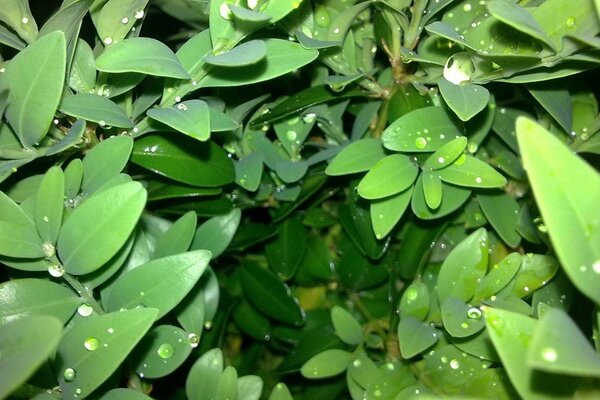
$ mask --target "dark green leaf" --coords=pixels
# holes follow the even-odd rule
[[[360,182],[357,188],[359,193],[363,198],[370,199],[378,199],[396,194],[405,190],[411,186],[415,180],[418,174],[418,169],[408,156],[400,154],[392,154],[378,161],[363,178]]]
[[[78,118],[97,123],[100,127],[109,126],[128,128],[132,128],[134,124],[117,104],[105,97],[93,94],[83,93],[64,97],[59,106],[59,110],[65,114]]]
[[[82,190],[89,194],[94,192],[111,179],[119,174],[128,162],[133,146],[133,140],[128,136],[113,136],[97,145],[91,150],[86,155],[83,159],[83,173]]]
[[[159,378],[167,375],[171,373],[185,362],[197,342],[190,343],[188,334],[183,330],[177,327],[169,325],[160,325],[151,329],[138,344],[131,356],[134,363],[133,367],[138,375],[143,378]]]
[[[210,114],[208,105],[203,100],[191,100],[182,102],[173,107],[167,108],[154,108],[147,111],[147,115],[151,118],[164,124],[179,132],[201,141],[205,141],[209,139],[211,130],[210,119]]]
[[[439,334],[435,328],[435,327],[428,323],[423,322],[414,317],[409,315],[401,318],[398,326],[397,331],[401,354],[403,358],[410,358],[421,353],[436,343],[439,339]]]
[[[289,218],[279,225],[278,234],[277,239],[266,245],[265,250],[270,266],[282,280],[289,280],[295,273],[302,262],[308,243],[308,236],[306,231],[299,218]]]
[[[124,244],[134,228],[145,205],[146,193],[142,185],[138,182],[129,182],[111,188],[93,195],[71,213],[61,229],[57,246],[58,254],[67,272],[78,275],[89,273],[97,269],[112,258]]]
[[[271,335],[271,325],[268,319],[254,309],[251,305],[244,301],[237,307],[233,313],[233,319],[238,327],[244,332],[257,340],[269,340]]]
[[[227,214],[211,218],[200,225],[196,230],[190,248],[193,249],[205,249],[211,251],[213,259],[222,254],[227,248],[231,242],[239,226],[241,218],[241,210],[235,207]]]

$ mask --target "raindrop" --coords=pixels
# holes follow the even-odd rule
[[[66,368],[63,374],[63,377],[66,382],[71,382],[75,379],[76,375],[76,371],[72,368]]]
[[[52,265],[48,267],[48,272],[51,276],[56,277],[61,277],[63,276],[65,271],[64,270],[61,265]]]
[[[467,329],[469,327],[468,323],[464,322],[463,321],[460,325],[461,328],[463,329]]]
[[[559,356],[554,348],[544,348],[542,351],[542,358],[546,361],[551,362],[555,362]]]
[[[426,139],[422,137],[418,137],[415,141],[415,147],[418,149],[424,149],[427,145],[427,141]]]
[[[194,333],[190,333],[189,335],[188,333],[188,342],[192,348],[194,348],[198,346],[200,340],[200,336],[199,335]]]
[[[106,126],[106,122],[104,120],[100,120],[98,123],[99,126],[104,127]]]
[[[253,10],[257,7],[258,3],[258,0],[247,0],[247,2],[248,8]]]
[[[164,359],[168,359],[172,357],[174,354],[175,350],[173,346],[169,343],[164,343],[159,346],[157,353],[160,357]]]
[[[357,368],[361,366],[362,363],[361,360],[357,359],[353,361],[353,366]]]
[[[140,10],[142,9],[135,11],[134,17],[135,19],[139,19],[143,18],[145,13],[144,14],[144,10]]]
[[[482,315],[482,313],[480,309],[476,307],[472,307],[467,310],[467,317],[471,319],[480,319]]]
[[[600,274],[600,260],[596,260],[592,265],[592,269],[593,269],[595,273]]]
[[[575,27],[576,23],[576,21],[575,17],[571,16],[572,17],[567,18],[566,23],[567,27],[571,28]]]
[[[29,21],[30,20],[26,17],[23,17],[21,21],[23,24],[27,24]]]
[[[475,182],[479,184],[480,183],[482,182],[482,178],[480,177],[476,177],[475,180]]]
[[[93,351],[97,350],[100,344],[100,342],[97,338],[93,337],[89,337],[91,338],[87,338],[84,342],[84,347],[89,351]]]
[[[463,11],[467,12],[471,11],[472,7],[471,4],[467,3],[468,4],[463,5]]]
[[[291,141],[295,140],[297,137],[297,132],[292,130],[288,131],[287,130],[286,135],[287,139]]]
[[[47,258],[54,256],[55,252],[55,247],[52,243],[46,242],[42,244],[42,250],[44,254]]]
[[[113,39],[110,37],[105,37],[103,40],[103,42],[104,44],[109,45],[113,43]]]
[[[449,364],[451,368],[455,370],[459,368],[460,366],[460,365],[457,359],[452,359]]]
[[[113,334],[114,333],[114,329],[112,328],[108,328],[107,331],[109,334]]]
[[[444,157],[438,157],[438,162],[441,164],[445,163],[445,161],[446,161]]]
[[[127,24],[129,21],[128,17],[124,17],[121,19],[121,23],[123,24]]]
[[[409,288],[406,292],[406,296],[408,300],[414,300],[418,297],[418,293],[417,289],[413,288]]]
[[[93,309],[89,304],[85,303],[79,306],[77,310],[78,314],[83,317],[87,317],[91,315],[93,313]]]

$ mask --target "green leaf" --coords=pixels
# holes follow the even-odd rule
[[[231,366],[227,366],[223,371],[220,377],[217,388],[214,398],[216,400],[238,399],[237,385],[237,381],[238,377],[237,372],[235,368]]]
[[[430,306],[430,294],[427,285],[420,280],[416,280],[408,286],[402,295],[398,309],[401,317],[402,318],[409,316],[414,317],[419,320],[425,320],[429,312]]]
[[[69,130],[66,135],[60,142],[50,146],[43,149],[46,156],[54,155],[62,152],[68,149],[74,148],[82,142],[86,127],[85,121],[81,120],[76,120],[73,124]]]
[[[241,218],[241,210],[238,208],[234,208],[229,213],[211,218],[200,225],[196,230],[190,248],[193,249],[206,249],[211,251],[213,259],[222,254],[227,248],[231,242],[239,226]]]
[[[180,79],[190,79],[190,76],[183,67],[173,52],[164,44],[154,39],[143,37],[126,39],[120,42],[109,45],[106,49],[96,60],[96,68],[100,71],[111,73],[116,73],[135,72],[155,76],[170,77]]]
[[[9,93],[8,101],[5,113],[6,119],[17,134],[24,147],[30,148],[39,143],[46,135],[52,122],[62,94],[64,78],[66,70],[66,48],[65,37],[62,32],[58,31],[49,34],[39,39],[15,56],[7,66],[5,75]]]
[[[0,254],[11,257],[37,258],[45,255],[42,247],[43,241],[39,236],[34,222],[20,207],[3,192],[0,192]]]
[[[157,308],[158,312],[157,318],[161,317],[176,306],[194,286],[198,281],[205,270],[210,260],[210,252],[203,250],[196,250],[152,260],[127,272],[119,278],[111,289],[108,297],[104,303],[105,308],[110,311],[117,311],[123,308],[130,309],[140,306]]]
[[[58,237],[63,215],[64,203],[64,175],[62,170],[58,167],[51,167],[44,175],[42,180],[36,197],[35,208],[35,224],[40,237],[45,243],[55,244]]]
[[[223,67],[235,67],[248,66],[257,63],[266,57],[267,49],[264,40],[252,40],[241,44],[228,51],[214,55],[208,55],[203,57],[203,60],[208,64]]]
[[[137,343],[146,333],[151,326],[157,314],[156,309],[139,309],[100,315],[94,318],[83,319],[71,328],[63,337],[58,347],[56,368],[62,396],[72,398],[76,396],[86,397],[105,381],[120,366]]]
[[[443,168],[454,162],[464,151],[468,143],[468,139],[462,136],[456,138],[445,144],[430,156],[427,159],[423,165],[423,167],[435,170]]]
[[[263,380],[259,376],[253,375],[246,375],[238,378],[237,383],[238,400],[260,400],[263,388]]]
[[[219,348],[215,348],[204,353],[192,366],[187,377],[185,388],[188,399],[198,399],[204,397],[214,398],[218,385],[219,380],[223,370],[223,356],[222,352]]]
[[[408,156],[400,154],[392,154],[378,161],[362,179],[358,186],[358,192],[363,198],[370,199],[377,199],[393,195],[403,191],[410,187],[414,182],[418,174],[418,168],[411,160]]]
[[[401,353],[403,358],[410,358],[421,353],[436,343],[439,339],[439,334],[434,326],[409,315],[401,318],[397,328],[397,332]]]
[[[212,187],[222,186],[234,181],[235,177],[234,168],[232,162],[222,148],[214,142],[201,143],[195,140],[189,139],[180,135],[168,135],[148,134],[137,140],[134,145],[131,161],[154,172],[180,182],[195,186]]]
[[[62,323],[53,317],[44,315],[38,315],[22,318],[0,325],[0,350],[3,360],[0,366],[0,398],[5,398],[12,392],[27,381],[30,376],[52,355],[60,339],[62,332]],[[40,335],[43,331],[43,340],[40,340]]]
[[[440,91],[444,99],[452,111],[463,121],[468,121],[484,109],[485,109],[488,103],[490,95],[489,91],[484,87],[472,84],[461,84],[457,85],[449,82],[445,79],[441,79],[438,83]]]
[[[293,400],[293,398],[287,386],[283,383],[279,382],[274,386],[268,399],[269,400]]]
[[[5,323],[20,318],[35,315],[46,315],[53,316],[62,323],[66,323],[70,319],[78,305],[81,304],[80,298],[71,290],[56,283],[40,279],[30,278],[24,279],[17,279],[6,282],[0,285],[0,322]]]
[[[498,263],[493,265],[484,278],[479,283],[477,287],[475,296],[473,300],[473,304],[479,304],[482,300],[487,299],[500,292],[513,278],[517,273],[521,265],[522,259],[521,255],[518,253],[511,253],[504,258]]]
[[[440,218],[453,212],[465,203],[471,194],[470,190],[465,189],[460,187],[444,183],[442,183],[442,188],[443,196],[440,205],[437,209],[433,210],[429,207],[424,197],[423,182],[422,183],[423,177],[419,176],[417,179],[411,200],[411,207],[414,213],[418,218],[425,219],[431,219]]]
[[[511,247],[515,248],[519,245],[521,237],[517,231],[519,222],[519,217],[520,209],[518,203],[513,197],[506,193],[501,192],[492,194],[478,194],[477,197],[478,202],[485,216],[499,236]]]
[[[270,20],[270,16],[261,12],[250,10],[230,4],[229,7],[233,16],[234,20],[238,21],[242,23],[253,23],[258,24],[266,22]]]
[[[7,24],[10,27],[22,38],[29,43],[33,42],[36,38],[38,34],[38,28],[35,20],[30,10],[29,3],[28,1],[20,0],[5,0],[2,8],[0,11],[0,20]]]
[[[155,246],[153,257],[155,259],[182,253],[188,250],[192,241],[196,227],[197,217],[193,211],[189,211],[171,225],[172,226],[160,237]]]
[[[264,341],[269,340],[271,336],[271,331],[272,329],[269,320],[253,308],[250,304],[243,300],[233,312],[233,319],[235,323],[240,329],[242,331],[257,340]]]
[[[191,100],[179,103],[176,106],[168,108],[155,108],[147,111],[147,115],[151,118],[164,124],[179,132],[201,141],[205,141],[209,139],[211,130],[209,108],[205,101],[199,100]]]
[[[87,93],[82,93],[69,96],[63,98],[59,106],[59,110],[65,114],[78,118],[97,123],[101,127],[110,126],[126,128],[131,128],[135,125],[127,116],[123,110],[117,104],[105,97]]]
[[[485,162],[475,157],[465,155],[460,157],[453,163],[448,166],[437,171],[438,174],[442,181],[456,185],[466,187],[495,188],[504,186],[507,182],[506,178]]]
[[[119,174],[125,167],[129,159],[133,146],[133,141],[131,137],[122,135],[108,138],[92,148],[83,159],[83,171],[82,190],[86,193],[93,193],[110,180]]]
[[[378,139],[362,139],[351,143],[343,148],[329,164],[325,171],[327,175],[333,176],[351,174],[370,170],[376,164],[385,157],[385,152]]]
[[[487,270],[488,254],[489,246],[486,229],[480,228],[472,233],[462,241],[448,254],[441,267],[438,279],[438,298],[441,305],[448,297],[454,297],[466,302],[470,300],[475,293],[476,288],[479,281],[485,274]]]
[[[293,217],[287,219],[279,225],[277,238],[265,246],[265,250],[268,262],[276,274],[283,280],[288,280],[295,274],[302,261],[308,245],[308,236],[306,231],[299,218]]]
[[[548,85],[543,83],[533,83],[526,86],[531,94],[559,124],[564,129],[566,133],[571,134],[573,125],[572,104],[569,91],[560,87],[548,87]]]
[[[168,375],[184,363],[192,350],[192,346],[189,340],[188,333],[180,328],[170,325],[160,325],[151,329],[141,340],[131,356],[133,363],[133,368],[140,377],[145,378],[159,378]]]
[[[335,332],[340,338],[344,342],[351,345],[357,345],[364,341],[364,336],[362,328],[359,322],[355,319],[353,315],[341,307],[335,305],[331,310],[331,317]]]
[[[146,193],[142,185],[138,182],[129,182],[111,188],[93,195],[80,205],[71,213],[61,229],[58,239],[57,250],[66,272],[78,275],[89,273],[97,269],[110,260],[124,244],[134,228],[145,205]]]
[[[337,349],[328,349],[310,358],[301,368],[301,372],[304,377],[314,379],[320,379],[335,376],[345,371],[352,359],[352,354],[343,350]]]
[[[96,82],[96,77],[95,60],[93,51],[89,45],[85,40],[79,38],[77,42],[73,59],[71,65],[68,81],[69,87],[78,92],[90,93],[94,90]]]
[[[555,275],[559,268],[558,262],[554,258],[550,256],[528,253],[522,257],[521,266],[513,281],[502,290],[501,295],[509,293],[515,296],[522,298],[528,296],[537,289],[545,285]]]
[[[422,179],[423,195],[428,208],[434,210],[440,207],[443,197],[443,185],[441,180],[438,175],[435,174],[435,172],[427,171],[423,171],[421,175]]]
[[[306,49],[321,49],[335,47],[340,47],[342,43],[338,41],[333,41],[317,40],[313,38],[308,36],[299,30],[295,30],[294,34],[299,43]]]
[[[94,21],[98,35],[104,43],[116,43],[122,41],[126,36],[137,21],[142,18],[144,14],[144,10],[147,5],[149,0],[108,0],[101,9]]]
[[[410,204],[413,189],[412,187],[402,192],[387,198],[372,201],[370,207],[370,213],[373,230],[377,239],[382,239],[388,235],[396,225]]]
[[[264,41],[266,48],[266,56],[259,62],[248,66],[228,68],[214,68],[209,71],[205,78],[198,83],[198,87],[225,87],[245,85],[269,80],[296,70],[311,62],[317,58],[318,54],[318,50],[311,49],[309,50],[303,48],[300,44],[281,39],[269,38]]]
[[[597,205],[600,200],[600,176],[596,170],[577,156],[554,136],[532,121],[520,117],[517,121],[517,133],[525,170],[527,171],[536,200],[556,253],[567,274],[577,288],[594,301],[600,304],[600,273],[600,221],[597,217]]]
[[[113,389],[107,392],[98,399],[100,400],[151,400],[151,398],[147,396],[138,390],[121,388],[116,388],[118,389]]]
[[[300,307],[297,300],[293,295],[286,284],[282,281],[273,273],[266,269],[256,265],[247,263],[240,270],[240,279],[243,292],[247,300],[259,310],[273,319],[287,324],[299,326],[304,325],[305,315],[303,311]]]
[[[476,307],[472,307],[463,301],[453,297],[448,297],[441,305],[441,312],[443,324],[445,329],[451,336],[461,338],[471,336],[483,329],[485,324],[482,318],[482,314],[480,309]]]
[[[543,42],[551,48],[551,49],[556,50],[554,43],[550,39],[536,20],[526,9],[518,5],[507,0],[492,0],[486,4],[491,15],[514,28],[531,36]]]

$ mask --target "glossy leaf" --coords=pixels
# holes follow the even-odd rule
[[[147,115],[151,118],[164,124],[179,132],[201,141],[205,141],[209,139],[211,130],[210,119],[210,114],[208,105],[203,100],[191,100],[179,103],[176,106],[168,108],[155,108],[147,111]]]
[[[114,43],[122,41],[139,19],[143,18],[144,14],[144,10],[149,0],[108,0],[103,6],[94,21],[98,35],[106,45],[107,42]]]
[[[269,400],[293,400],[293,398],[287,386],[283,383],[279,382],[274,386],[268,399]]]
[[[141,392],[133,389],[117,388],[118,389],[113,389],[107,392],[98,399],[100,400],[148,400],[152,399]]]
[[[235,179],[233,164],[221,147],[212,142],[202,143],[180,136],[173,136],[149,134],[135,141],[131,161],[152,171],[180,182],[195,186],[214,187],[221,186],[231,182]]]
[[[253,264],[245,264],[240,271],[240,275],[242,288],[247,300],[259,310],[273,319],[292,325],[300,326],[304,324],[305,316],[296,299],[289,290],[286,284],[279,279],[275,274],[263,268]]]
[[[455,162],[448,166],[437,171],[440,178],[445,182],[460,186],[469,187],[492,188],[501,187],[507,183],[507,179],[486,163],[475,157],[469,156],[461,156]]]
[[[71,88],[78,92],[88,93],[94,91],[96,80],[96,70],[94,65],[95,61],[94,55],[92,50],[88,43],[82,39],[78,39],[73,59],[71,65],[68,82]]]
[[[428,157],[423,166],[430,169],[435,170],[443,168],[454,162],[463,152],[467,146],[468,140],[467,138],[462,136],[456,138],[445,144],[430,156]]]
[[[22,318],[0,325],[0,349],[3,361],[0,365],[0,397],[5,398],[27,380],[52,354],[61,337],[62,331],[62,323],[54,317],[43,315],[35,315]],[[43,332],[43,340],[40,340],[40,332]]]
[[[237,383],[238,400],[260,400],[263,388],[263,380],[259,376],[253,375],[247,375],[238,378]]]
[[[118,43],[110,44],[107,48],[96,60],[96,68],[100,71],[111,73],[118,73],[133,72],[156,76],[169,77],[181,79],[190,79],[190,76],[183,67],[173,52],[164,44],[154,39],[138,37],[134,38],[126,39]]]
[[[203,56],[203,60],[208,64],[223,67],[238,67],[251,65],[260,62],[266,55],[267,48],[264,41],[260,40],[252,40],[241,44],[228,51],[214,55]]]
[[[210,251],[213,259],[222,254],[227,248],[231,242],[239,226],[241,218],[241,210],[237,208],[233,208],[229,213],[211,218],[200,225],[196,230],[190,248],[193,249],[205,249]]]
[[[139,376],[145,378],[159,378],[167,375],[171,373],[185,362],[192,350],[192,346],[189,341],[188,333],[178,327],[169,325],[158,325],[150,330],[139,343],[131,356],[134,363],[133,367]]]
[[[489,298],[498,293],[510,282],[517,273],[521,265],[522,259],[521,255],[518,253],[511,253],[504,258],[498,263],[493,265],[486,275],[479,283],[476,290],[476,294],[474,299],[474,303],[479,303],[481,300]]]
[[[141,184],[137,182],[128,182],[98,193],[92,196],[74,210],[63,225],[58,238],[57,251],[66,271],[76,275],[86,274],[97,269],[112,258],[126,241],[133,230],[145,205],[146,193]]]
[[[331,350],[326,350],[312,357],[302,366],[301,371],[302,375],[307,378],[325,378],[337,375],[345,371],[352,359],[352,354],[343,350],[337,349],[329,349]]]
[[[18,0],[7,0],[3,5],[2,9],[0,12],[0,20],[2,21],[12,28],[22,38],[29,43],[33,42],[36,38],[38,34],[38,28],[34,18],[30,10],[29,3],[28,1]]]
[[[485,194],[482,193],[477,195],[478,202],[485,216],[499,236],[511,247],[515,248],[519,245],[521,237],[517,231],[519,222],[519,214],[520,210],[517,202],[514,198],[507,194],[503,193]]]
[[[156,309],[140,309],[106,314],[82,320],[64,335],[58,347],[56,371],[62,395],[72,398],[76,395],[86,397],[107,379],[121,364],[130,352],[151,326],[157,314]]]
[[[443,196],[439,207],[434,210],[430,209],[425,199],[423,189],[422,176],[417,178],[417,179],[411,200],[411,207],[416,216],[422,219],[431,219],[440,218],[453,212],[465,203],[469,197],[471,192],[467,189],[452,185],[442,183],[442,188]]]
[[[600,225],[595,204],[600,200],[600,175],[591,166],[574,154],[556,138],[534,122],[523,118],[517,120],[517,133],[524,164],[537,202],[557,255],[567,274],[578,289],[596,302],[600,302],[598,288],[600,284],[600,276],[597,272],[600,268]]]
[[[569,135],[572,131],[573,120],[571,99],[570,94],[566,89],[559,88],[549,88],[547,85],[538,83],[526,86],[531,94],[559,124]]]
[[[438,175],[434,172],[428,171],[423,171],[421,175],[422,180],[423,194],[426,203],[428,207],[433,210],[437,209],[441,204],[443,197],[443,185],[441,180]]]
[[[529,366],[546,372],[574,376],[596,377],[600,376],[600,357],[592,347],[587,338],[573,320],[562,310],[551,307],[541,318],[535,328],[531,345],[528,352],[527,362]]]
[[[485,109],[488,103],[490,95],[489,91],[484,87],[472,84],[461,84],[457,85],[449,82],[445,79],[441,79],[438,84],[441,93],[444,99],[452,111],[463,121],[468,121],[484,109]]]
[[[387,198],[376,200],[371,202],[370,213],[373,230],[377,239],[382,239],[390,233],[397,224],[408,207],[412,196],[413,189],[412,187],[402,192]]]
[[[188,250],[193,239],[196,226],[197,218],[196,214],[191,211],[181,217],[160,237],[155,246],[153,257],[155,259],[182,253]]]
[[[223,352],[218,348],[207,351],[191,366],[185,385],[187,397],[190,399],[198,399],[204,396],[212,397],[216,393],[219,380],[223,370]]]
[[[550,256],[529,253],[526,255],[522,256],[521,266],[514,279],[500,294],[509,293],[522,298],[527,296],[532,292],[546,284],[555,275],[558,270],[559,266],[556,260]]]
[[[402,295],[398,310],[400,314],[401,318],[412,316],[419,320],[425,320],[429,312],[430,306],[430,293],[426,284],[419,280],[416,280],[408,286]]]
[[[437,150],[446,143],[458,136],[462,136],[462,133],[443,107],[427,107],[417,109],[406,114],[392,122],[384,131],[382,137],[382,141],[385,148],[395,151],[408,152],[432,152]]]
[[[421,353],[435,344],[439,339],[439,335],[436,330],[435,327],[416,318],[410,315],[401,318],[397,330],[398,338],[400,346],[400,350],[403,358],[410,358]]]
[[[441,314],[445,330],[453,337],[467,337],[473,335],[483,329],[485,326],[484,320],[482,318],[482,313],[480,309],[476,307],[472,307],[459,299],[452,297],[448,297],[441,305]]]
[[[488,253],[489,244],[486,229],[480,228],[471,234],[457,245],[448,255],[444,261],[440,270],[438,281],[438,299],[442,305],[447,298],[455,297],[466,302],[472,298],[475,292],[478,282],[485,274],[487,269]]]
[[[331,318],[336,333],[340,338],[344,342],[351,345],[356,345],[362,342],[364,338],[364,335],[360,323],[346,310],[338,306],[334,306],[331,310]]]
[[[115,103],[106,97],[93,94],[83,93],[64,97],[59,106],[59,110],[65,114],[78,118],[97,123],[100,127],[109,126],[128,128],[133,128],[133,122],[127,116],[123,110]]]
[[[196,250],[165,257],[153,260],[125,273],[114,284],[104,305],[109,311],[117,311],[123,308],[130,309],[140,306],[157,308],[158,312],[157,318],[161,317],[176,306],[194,286],[198,281],[206,268],[210,259],[210,252],[203,250]]]
[[[258,340],[269,340],[271,336],[271,332],[272,328],[269,320],[253,308],[251,305],[244,301],[237,307],[233,313],[233,319],[240,330]]]
[[[304,227],[298,218],[289,218],[279,225],[278,234],[277,239],[266,245],[265,250],[267,258],[271,267],[281,279],[286,280],[290,279],[295,273],[302,262],[308,243],[308,236]]]
[[[342,149],[330,163],[325,171],[328,175],[333,176],[350,174],[369,170],[381,160],[385,157],[385,153],[380,141],[375,139],[362,139],[351,143]]]
[[[29,148],[38,144],[41,139],[45,137],[53,119],[61,97],[66,66],[66,48],[65,37],[62,32],[57,31],[40,38],[13,58],[6,69],[6,80],[9,92],[9,96],[5,114],[7,120],[18,136],[23,146]]]
[[[358,192],[363,198],[370,199],[377,199],[393,195],[405,190],[411,186],[416,178],[418,173],[418,167],[411,161],[409,157],[401,154],[394,154],[385,157],[376,163],[359,183],[358,187]]]
[[[55,318],[63,324],[70,318],[81,301],[77,295],[71,290],[56,283],[40,279],[28,278],[23,279],[17,279],[6,282],[0,285],[0,322],[5,323],[19,318],[28,317],[34,315],[47,315]]]
[[[35,224],[40,237],[45,243],[55,244],[58,237],[63,215],[64,201],[64,175],[62,170],[58,167],[52,167],[45,173],[40,185],[37,195],[35,205]]]
[[[118,174],[123,170],[129,159],[133,145],[133,141],[130,137],[122,135],[123,136],[115,136],[103,141],[90,150],[83,159],[83,173],[82,188],[85,193],[92,193]]]
[[[42,240],[39,236],[34,222],[15,202],[2,192],[0,192],[0,254],[11,257],[19,257],[32,258],[43,257]]]

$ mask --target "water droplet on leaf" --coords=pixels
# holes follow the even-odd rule
[[[173,346],[169,343],[164,343],[159,346],[157,353],[160,357],[164,359],[168,359],[172,357],[174,354],[175,350]]]

